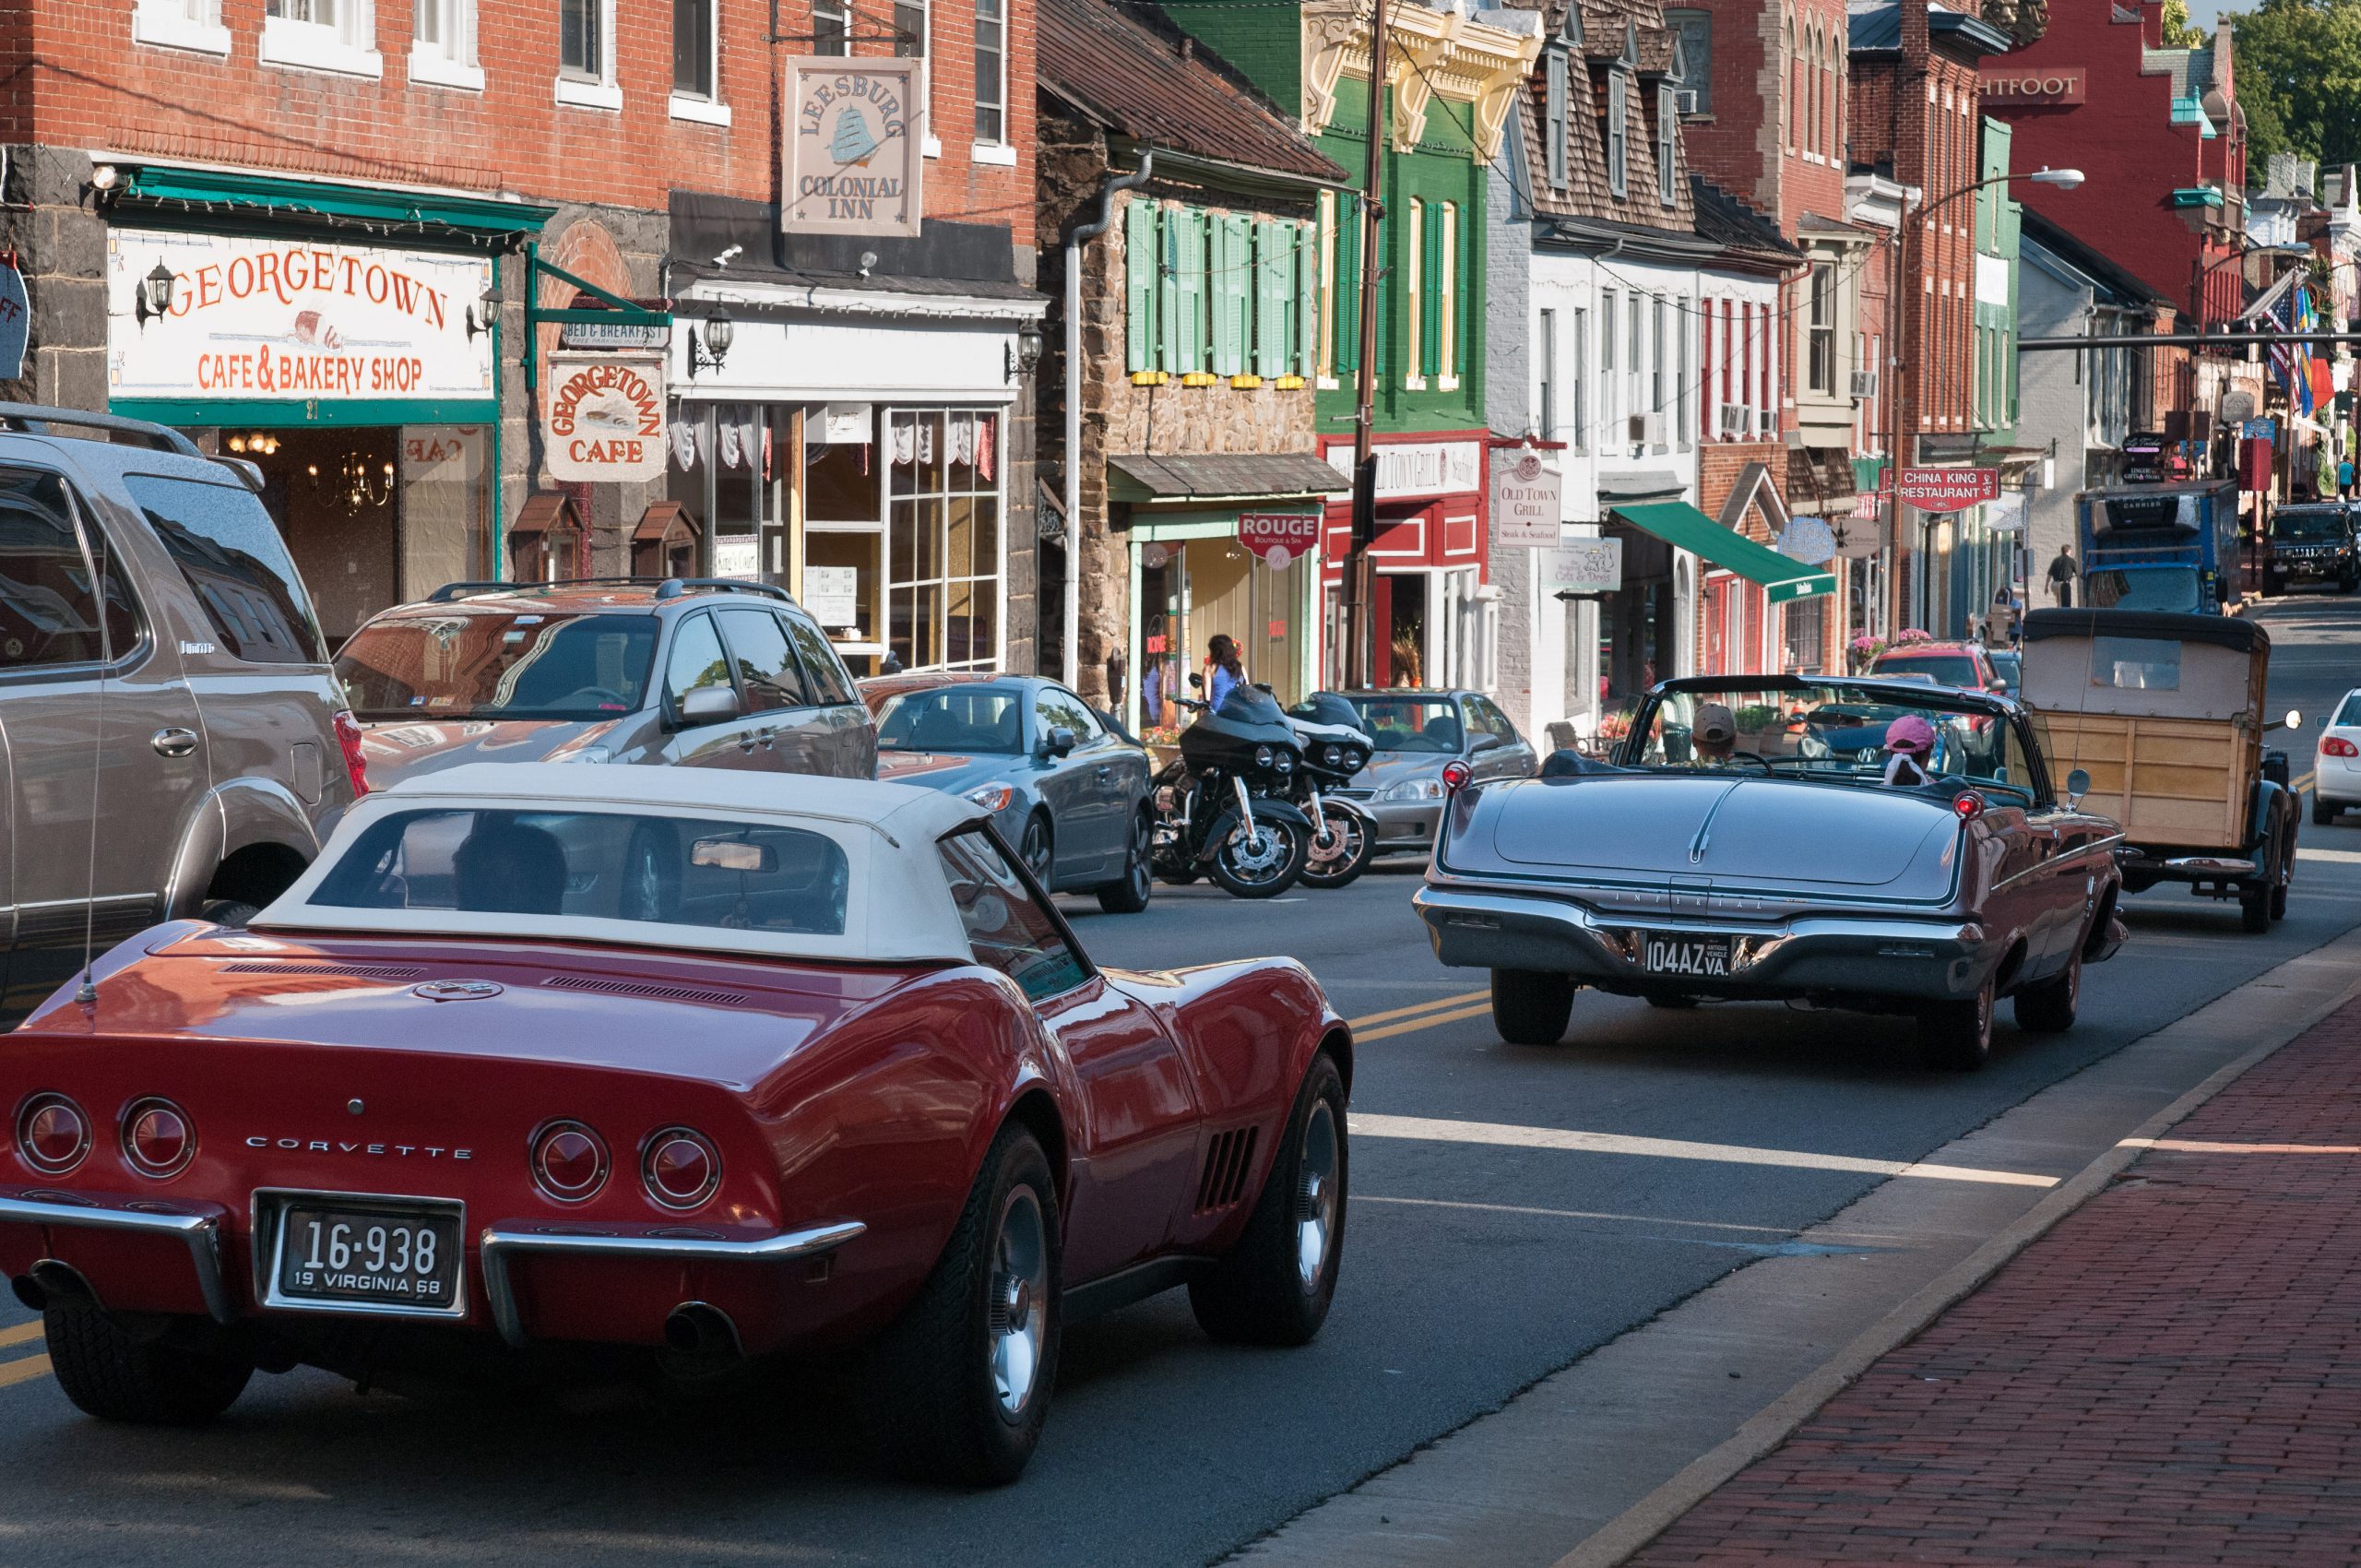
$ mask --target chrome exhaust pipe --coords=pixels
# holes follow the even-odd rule
[[[663,1330],[666,1348],[682,1356],[703,1360],[742,1360],[743,1349],[734,1322],[720,1309],[701,1301],[686,1301],[675,1307],[665,1320]]]
[[[73,1266],[56,1259],[37,1260],[28,1274],[12,1278],[11,1288],[18,1300],[31,1311],[46,1311],[50,1306],[98,1305],[96,1294],[86,1279]]]

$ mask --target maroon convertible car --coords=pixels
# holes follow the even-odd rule
[[[43,1320],[60,1385],[89,1414],[125,1420],[200,1420],[228,1407],[255,1372],[312,1364],[348,1373],[711,1376],[789,1350],[856,1359],[881,1445],[925,1473],[982,1483],[1013,1479],[1038,1440],[1066,1322],[1183,1284],[1204,1331],[1221,1339],[1299,1345],[1319,1331],[1334,1293],[1346,1216],[1350,1035],[1300,966],[1275,958],[1161,975],[1100,971],[971,802],[896,785],[697,771],[513,764],[458,767],[366,797],[309,872],[245,931],[177,921],[126,942],[0,1043],[0,1095],[11,1144],[0,1165],[0,1265]]]

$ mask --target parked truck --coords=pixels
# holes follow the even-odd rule
[[[2082,603],[2094,608],[2215,615],[2237,597],[2238,493],[2234,481],[2216,480],[2175,483],[2132,485],[2081,492],[2077,496],[2078,542],[2082,572]]]

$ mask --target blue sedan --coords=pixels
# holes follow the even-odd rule
[[[882,676],[858,683],[878,726],[878,778],[960,794],[991,810],[995,826],[1048,892],[1093,892],[1109,913],[1131,913],[1145,909],[1151,888],[1150,754],[1072,691],[1046,678],[980,672],[931,672]]]

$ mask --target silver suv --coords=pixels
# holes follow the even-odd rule
[[[824,632],[780,588],[736,579],[605,578],[535,584],[461,583],[372,618],[341,648],[336,667],[362,728],[367,777],[375,784],[469,762],[532,761],[699,766],[860,778],[876,776],[876,727]]]
[[[359,732],[345,714],[310,600],[247,467],[206,457],[182,434],[145,421],[0,402],[0,932],[7,954],[0,1020],[14,1021],[75,971],[88,944],[98,952],[162,919],[203,915],[234,923],[291,884],[361,788]]]

